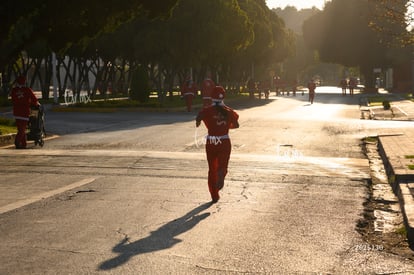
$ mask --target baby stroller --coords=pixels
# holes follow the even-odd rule
[[[43,148],[44,142],[43,138],[47,135],[46,134],[44,126],[44,109],[42,105],[40,105],[35,107],[31,107],[31,111],[29,119],[28,127],[29,131],[27,135],[27,140],[33,140],[36,146],[37,145],[38,145]]]

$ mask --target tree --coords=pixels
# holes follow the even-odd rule
[[[170,22],[165,22],[179,33],[176,37],[180,49],[177,49],[187,61],[189,66],[204,66],[211,69],[217,68],[228,60],[235,53],[245,48],[253,40],[253,32],[247,14],[240,7],[238,1],[234,0],[211,0],[207,1],[201,0],[181,0],[179,5],[176,9]]]
[[[280,8],[275,9],[271,10],[278,15],[285,23],[287,27],[297,34],[302,34],[302,26],[304,21],[315,14],[319,12],[320,12],[320,10],[314,7],[312,8],[297,10],[297,7],[287,6],[284,9]]]
[[[316,8],[298,10],[294,7],[287,6],[285,9],[278,8],[273,10],[277,15],[285,21],[286,27],[294,31],[296,44],[294,54],[287,59],[283,61],[283,72],[279,72],[279,76],[289,82],[301,81],[300,80],[301,75],[306,73],[306,69],[315,65],[315,62],[319,62],[319,60],[315,60],[314,50],[307,48],[303,39],[302,28],[303,22],[310,17],[320,12],[320,10]],[[307,82],[309,77],[306,75],[303,80]]]
[[[401,46],[414,45],[414,0],[369,0],[374,6],[372,18],[369,25],[382,36],[387,38],[387,41],[395,45]]]
[[[321,60],[325,62],[339,63],[345,66],[352,67],[357,66],[365,77],[367,87],[373,87],[374,81],[373,68],[384,68],[393,64],[393,57],[390,53],[391,49],[387,46],[370,26],[370,22],[372,18],[373,5],[370,1],[350,0],[334,0],[327,3],[324,10],[305,21],[303,28],[304,37],[305,41],[310,48],[318,50]]]
[[[0,7],[0,18],[2,18],[2,23],[0,29],[0,68],[2,68],[16,58],[21,51],[26,49],[30,45],[38,40],[44,40],[50,49],[57,52],[65,49],[72,44],[81,43],[104,32],[112,31],[122,24],[138,16],[146,16],[155,17],[161,15],[165,15],[169,13],[178,0],[166,0],[162,2],[150,0],[136,0],[124,1],[108,0],[104,1],[94,0],[87,1],[81,0],[74,0],[70,1],[62,0],[23,0],[19,1],[5,0]]]
[[[284,22],[274,13],[270,11],[263,0],[254,1],[250,0],[238,0],[242,10],[245,11],[253,27],[253,35],[254,40],[250,43],[246,49],[237,54],[233,63],[244,70],[244,74],[248,72],[248,77],[259,78],[265,78],[270,77],[268,73],[274,69],[276,63],[280,62],[293,53],[294,43],[294,38],[293,33],[286,29]]]
[[[15,11],[15,15],[22,20],[13,20],[8,17],[7,31],[1,29],[0,35],[7,38],[0,42],[0,46],[7,54],[0,57],[0,65],[8,64],[1,68],[19,67],[20,72],[26,72],[30,66],[22,67],[15,62],[15,57],[21,54],[23,49],[28,55],[22,64],[37,64],[40,68],[41,60],[48,62],[47,70],[51,68],[50,51],[57,51],[58,62],[67,70],[59,78],[59,89],[64,90],[69,84],[76,94],[82,89],[90,90],[88,78],[91,73],[96,76],[97,81],[93,87],[94,92],[99,82],[104,91],[110,80],[113,83],[130,84],[131,72],[139,67],[148,73],[151,84],[163,95],[165,89],[171,91],[179,78],[183,78],[192,67],[195,80],[203,78],[207,70],[220,73],[220,80],[232,81],[242,74],[232,72],[244,72],[254,60],[258,66],[265,68],[284,59],[289,53],[292,38],[281,20],[267,8],[264,0],[168,0],[163,2],[150,0],[134,0],[118,4],[111,0],[102,1],[92,0],[86,3],[77,0],[71,1],[70,6],[79,6],[77,10],[71,10],[64,0],[48,1],[33,0],[30,7],[22,6],[26,11]],[[50,87],[50,69],[42,81],[42,87]],[[40,53],[33,51],[31,45],[42,44]],[[18,8],[9,1],[8,8]],[[168,16],[154,17],[159,14]],[[173,9],[167,9],[176,3]],[[37,79],[42,76],[38,72]],[[30,16],[23,18],[29,12]]]

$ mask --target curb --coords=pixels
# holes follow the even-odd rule
[[[379,153],[384,164],[384,167],[390,184],[394,193],[398,198],[403,216],[404,221],[407,233],[407,238],[410,246],[414,246],[414,191],[412,194],[411,189],[414,190],[414,173],[407,173],[407,170],[403,170],[396,166],[394,167],[393,163],[397,165],[401,166],[402,162],[401,159],[396,158],[387,156],[384,147],[381,140],[381,136],[379,136],[378,143],[378,147]],[[396,134],[390,136],[402,136],[402,134]]]
[[[410,181],[412,182],[402,182],[398,184],[398,190],[399,188],[398,197],[400,201],[401,207],[401,208],[404,214],[404,221],[406,225],[407,235],[408,240],[412,247],[414,244],[414,199],[410,189],[414,189],[414,180]]]
[[[6,135],[0,136],[0,149],[15,148],[14,141],[16,134],[8,134],[10,135]],[[47,141],[55,139],[60,137],[59,135],[49,134],[44,138],[44,141]],[[34,144],[34,141],[32,140],[27,140],[27,144]]]
[[[0,147],[3,146],[5,146],[14,144],[14,142],[16,134],[9,134],[5,135],[0,135]]]

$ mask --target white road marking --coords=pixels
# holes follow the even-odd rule
[[[69,185],[64,186],[60,188],[39,194],[33,194],[33,196],[27,199],[22,200],[0,207],[0,214],[2,214],[13,210],[27,205],[53,196],[75,188],[91,183],[96,179],[94,178],[87,178],[76,182]]]

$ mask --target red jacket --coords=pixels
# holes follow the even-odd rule
[[[223,115],[215,106],[211,106],[200,111],[196,119],[198,121],[203,121],[207,128],[209,136],[220,136],[227,135],[230,129],[238,128],[238,120],[239,116],[234,110],[224,104],[221,109],[228,114],[225,118]]]
[[[17,120],[18,119],[28,120],[28,119],[30,115],[30,107],[38,105],[38,101],[36,97],[33,92],[33,90],[28,87],[21,87],[17,86],[12,89],[11,93],[11,97],[13,104],[13,114]]]
[[[187,82],[186,80],[182,86],[181,91],[181,95],[184,96],[190,95],[195,96],[197,93],[197,87],[196,83],[191,80],[188,80]]]

